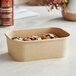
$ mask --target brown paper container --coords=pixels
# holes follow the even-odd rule
[[[14,59],[18,61],[26,61],[37,60],[44,59],[55,58],[64,57],[66,49],[66,45],[67,39],[68,38],[70,34],[59,28],[55,28],[55,27],[53,28],[43,28],[33,29],[19,30],[13,30],[6,33],[5,35],[7,39],[8,51],[8,52],[12,57]],[[15,41],[10,38],[15,37],[20,37],[24,38],[25,37],[29,37],[33,35],[43,36],[42,35],[47,33],[52,33],[58,36],[59,37],[61,38],[51,39],[40,40],[32,41],[24,41],[26,42],[22,41]]]

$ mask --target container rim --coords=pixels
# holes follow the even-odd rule
[[[4,33],[7,39],[8,38],[10,40],[15,42],[19,42],[19,43],[35,43],[35,42],[55,41],[55,40],[62,40],[62,39],[65,39],[68,38],[70,36],[70,34],[64,30],[60,28],[57,27],[44,27],[44,28],[30,28],[31,29],[27,28],[27,29],[21,29],[21,30],[19,29],[21,31],[21,30],[34,30],[35,29],[36,30],[36,29],[45,29],[45,28],[48,29],[48,28],[55,28],[55,29],[59,29],[65,32],[68,33],[68,36],[65,37],[61,37],[61,38],[55,38],[55,39],[44,39],[44,40],[36,40],[36,41],[14,41],[14,40],[12,40],[11,38],[9,38],[9,36],[7,35],[9,32],[11,32],[11,31],[16,31],[16,30],[11,30],[6,32],[6,33]],[[17,30],[18,30],[18,29]]]

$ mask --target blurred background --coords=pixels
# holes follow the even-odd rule
[[[38,5],[38,3],[41,3],[39,2],[43,0],[14,0],[14,4],[17,5]]]

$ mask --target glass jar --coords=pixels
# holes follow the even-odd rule
[[[6,26],[4,27],[8,26],[12,26],[14,24],[13,19],[13,0],[0,0],[0,26]]]

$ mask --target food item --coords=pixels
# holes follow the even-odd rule
[[[44,34],[44,35],[40,37],[43,39],[52,39],[57,38],[57,36],[51,33],[47,33],[49,34]]]
[[[41,37],[37,36],[33,36],[29,39],[34,40],[41,40]]]
[[[32,41],[45,39],[50,39],[59,38],[57,36],[51,33],[47,33],[49,34],[45,34],[40,37],[41,36],[34,36],[34,35],[31,37],[19,38],[21,37],[13,37],[12,40],[19,41]]]
[[[0,26],[12,26],[14,22],[13,21],[13,0],[0,0]]]
[[[26,37],[22,40],[26,41],[30,41],[32,40],[28,37]]]
[[[19,41],[24,41],[22,38],[18,37],[13,37],[12,40]]]
[[[37,40],[41,40],[41,37],[37,36],[31,36],[33,37],[29,37],[22,39],[25,41],[32,41]]]

